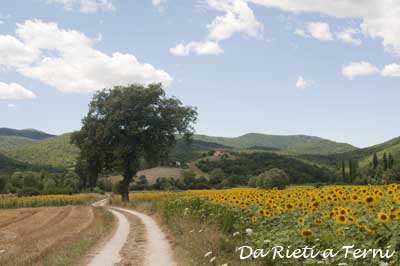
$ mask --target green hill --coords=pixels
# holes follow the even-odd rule
[[[0,136],[0,152],[6,152],[19,147],[24,146],[22,145],[30,144],[36,140],[24,137],[12,136]]]
[[[204,172],[209,173],[215,169],[220,169],[229,177],[237,176],[243,178],[261,174],[262,173],[273,168],[278,168],[284,170],[290,177],[292,184],[300,184],[318,182],[328,182],[335,174],[335,172],[328,168],[305,162],[291,157],[268,152],[261,152],[259,153],[234,153],[234,155],[228,158],[220,159],[213,159],[205,158],[198,161],[197,166]]]
[[[20,162],[17,161],[6,156],[2,154],[0,154],[0,173],[3,173],[12,172],[16,170],[25,170],[30,168],[28,164]]]
[[[336,155],[338,159],[342,158],[347,159],[355,159],[360,161],[360,166],[364,166],[371,162],[374,154],[377,153],[379,159],[382,159],[383,153],[387,152],[387,156],[390,152],[394,156],[395,160],[399,161],[400,155],[400,137],[395,138],[383,143],[368,147]]]
[[[274,135],[269,135],[254,133],[250,133],[234,138],[218,137],[214,137],[203,135],[195,135],[194,139],[208,142],[217,143],[226,146],[230,146],[235,148],[264,147],[270,149],[278,149],[285,153],[306,154],[331,154],[347,152],[357,149],[357,148],[349,144],[335,142],[317,137],[302,135],[292,135],[288,136]]]
[[[35,140],[41,140],[49,138],[55,136],[35,129],[26,129],[20,130],[8,128],[0,128],[0,136],[10,136],[23,137]]]
[[[7,155],[12,158],[19,161],[37,165],[49,166],[67,168],[73,167],[77,156],[79,151],[76,147],[70,144],[70,139],[71,133],[67,133],[59,136],[48,138],[44,140],[34,142],[9,151]]]

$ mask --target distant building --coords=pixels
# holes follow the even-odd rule
[[[225,151],[221,150],[215,150],[213,154],[214,157],[220,157],[227,154]]]

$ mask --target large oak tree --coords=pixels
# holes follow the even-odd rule
[[[81,150],[79,159],[81,163],[85,163],[90,180],[104,170],[122,173],[123,179],[120,184],[120,189],[123,201],[129,201],[129,185],[132,179],[144,164],[150,166],[155,165],[165,160],[179,135],[189,141],[194,132],[193,124],[197,118],[197,113],[195,108],[183,105],[178,99],[166,96],[161,84],[151,84],[147,86],[135,84],[127,86],[117,86],[112,89],[104,89],[95,94],[89,106],[89,111],[87,115],[82,121],[82,128],[72,136],[72,140]]]

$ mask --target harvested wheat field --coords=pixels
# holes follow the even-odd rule
[[[68,250],[77,245],[81,246],[83,251],[88,250],[105,232],[106,224],[104,211],[99,209],[87,206],[66,206],[62,207],[52,207],[0,210],[0,265],[4,266],[8,265],[13,266],[36,265],[54,265],[57,260],[70,260],[69,256],[74,256],[78,257],[84,254],[68,254]]]

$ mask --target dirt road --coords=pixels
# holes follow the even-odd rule
[[[157,224],[151,217],[145,214],[127,209],[114,207],[106,207],[117,217],[119,225],[113,238],[102,247],[97,253],[88,266],[112,266],[124,259],[124,265],[153,266],[175,266],[176,264],[172,256],[172,250],[166,237]],[[136,230],[140,231],[144,229],[144,244],[138,242],[136,246],[131,244],[127,236],[134,237]],[[138,253],[136,249],[144,249],[143,254],[138,254],[138,258],[132,258],[132,261],[127,261],[127,259],[121,258],[121,251],[124,247],[124,253],[134,252]],[[140,220],[140,223],[136,223],[136,226],[143,226],[143,228],[131,228],[130,224],[127,221],[127,216],[132,215]],[[127,245],[132,251],[127,251]],[[100,205],[104,205],[106,202],[102,202]],[[139,258],[140,255],[144,258]]]

